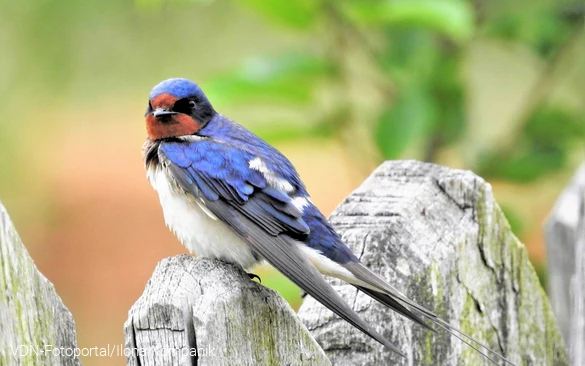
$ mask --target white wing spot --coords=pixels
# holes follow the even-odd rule
[[[311,201],[310,201],[309,197],[303,197],[299,196],[292,199],[291,203],[300,211],[303,212],[305,207],[307,207]]]
[[[249,162],[249,166],[250,168],[258,171],[264,174],[266,171],[267,173],[267,168],[263,161],[258,157],[255,158]]]
[[[295,190],[293,186],[288,181],[277,176],[274,172],[270,171],[262,159],[256,157],[249,162],[249,167],[261,173],[264,177],[270,186],[283,190],[287,193],[291,193]]]

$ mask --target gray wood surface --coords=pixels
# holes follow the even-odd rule
[[[580,168],[571,182],[558,199],[547,221],[545,230],[547,249],[547,259],[549,271],[548,282],[550,300],[570,355],[572,365],[585,365],[585,162]]]
[[[528,259],[526,249],[513,234],[501,210],[494,199],[490,185],[472,173],[414,161],[385,162],[334,211],[330,220],[343,239],[368,267],[381,275],[409,297],[432,310],[451,324],[506,356],[517,365],[568,365],[565,348],[546,296]],[[336,289],[364,318],[409,356],[403,360],[346,323],[308,296],[298,313],[334,365],[488,365],[487,361],[465,344],[443,332],[436,334],[427,331],[391,311],[354,288],[337,280],[330,280]]]
[[[185,255],[164,259],[157,266],[142,295],[130,310],[128,319],[124,327],[127,364],[132,365],[305,365],[329,365],[327,358],[285,300],[272,290],[250,280],[247,274],[238,268],[217,260],[201,259]]]
[[[0,365],[79,365],[79,360],[76,356],[76,338],[74,321],[71,314],[56,293],[53,285],[39,272],[20,239],[4,207],[0,203]]]

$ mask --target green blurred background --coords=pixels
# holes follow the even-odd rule
[[[472,170],[490,182],[517,235],[526,245],[542,280],[546,281],[541,226],[557,196],[585,155],[585,5],[583,1],[391,0],[186,1],[156,0],[74,2],[38,0],[0,1],[0,195],[38,267],[51,280],[76,319],[79,347],[102,347],[123,343],[122,324],[159,259],[185,251],[164,225],[158,199],[145,178],[140,149],[145,136],[143,116],[150,88],[167,77],[187,77],[200,83],[218,111],[233,118],[281,149],[296,165],[316,204],[327,214],[383,160],[411,158]],[[263,283],[276,288],[297,308],[300,304],[299,290],[268,269],[260,268]],[[125,365],[125,358],[87,357],[81,360],[86,365]]]

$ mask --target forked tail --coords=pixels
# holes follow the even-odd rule
[[[409,299],[385,281],[358,262],[351,262],[344,266],[359,280],[368,285],[367,287],[362,285],[352,284],[357,288],[376,300],[409,319],[431,331],[437,332],[423,320],[426,318],[434,324],[460,340],[469,346],[494,364],[499,365],[502,361],[507,364],[514,365],[513,363],[497,352],[439,318],[436,314]],[[481,348],[485,349],[488,352],[482,352]]]

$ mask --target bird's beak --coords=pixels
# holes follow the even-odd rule
[[[176,112],[161,108],[156,108],[152,113],[153,116],[157,118],[161,117],[166,116],[176,115],[178,113]]]

